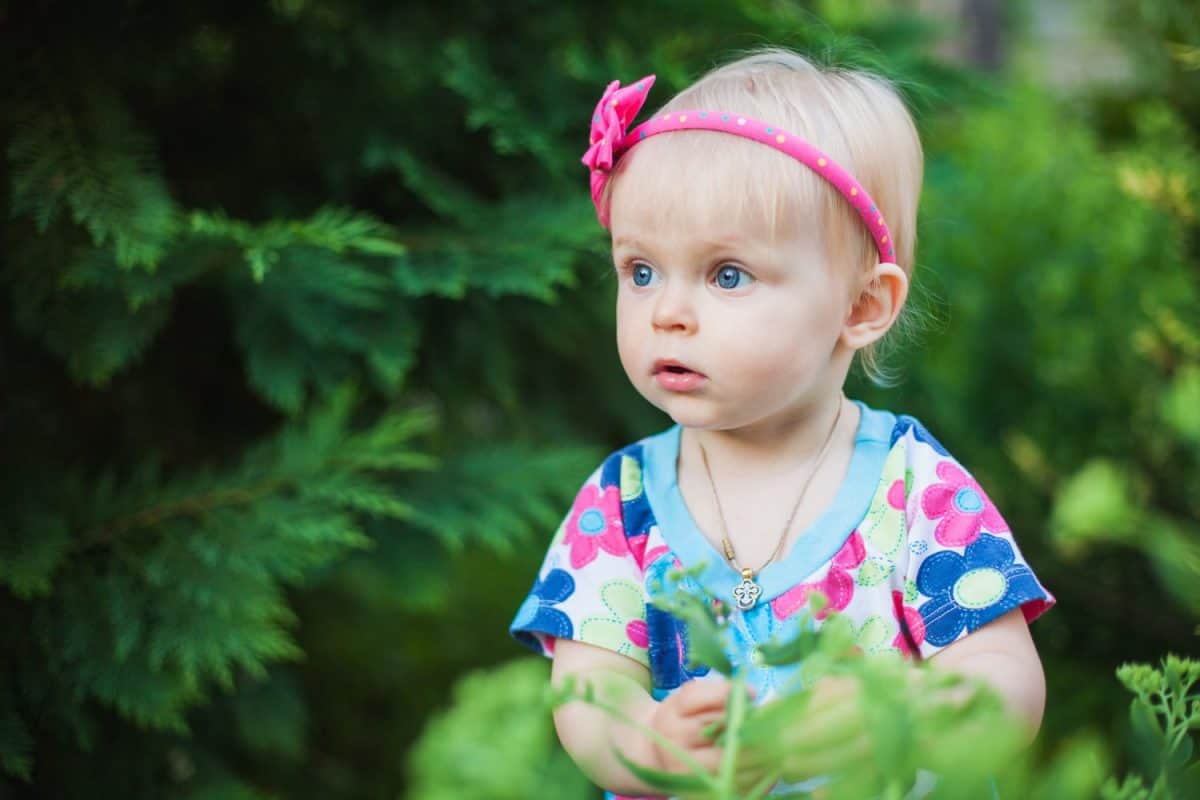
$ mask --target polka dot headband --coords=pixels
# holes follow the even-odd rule
[[[581,160],[591,171],[591,193],[600,223],[609,228],[608,210],[603,201],[604,188],[615,164],[622,154],[643,139],[657,134],[681,130],[707,130],[723,132],[760,142],[797,159],[834,187],[855,209],[874,239],[882,262],[894,262],[895,254],[892,238],[881,213],[870,195],[852,176],[818,148],[785,130],[753,118],[717,111],[689,110],[664,113],[644,122],[630,131],[629,126],[644,104],[656,76],[650,75],[630,86],[622,87],[616,79],[609,84],[596,108],[591,122],[590,145]]]

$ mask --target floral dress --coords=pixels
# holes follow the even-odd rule
[[[847,475],[831,504],[782,559],[769,564],[755,577],[763,590],[753,608],[742,612],[730,601],[729,658],[735,669],[744,671],[759,703],[784,690],[797,667],[770,667],[758,664],[757,645],[796,634],[809,594],[820,590],[829,600],[816,622],[835,610],[853,621],[860,650],[869,653],[896,651],[923,659],[1018,607],[1030,622],[1055,603],[1022,556],[1007,525],[978,483],[917,420],[860,405],[861,414]],[[681,585],[729,600],[741,578],[697,528],[678,489],[676,467],[682,428],[676,426],[615,452],[588,478],[550,545],[533,588],[517,612],[510,629],[515,639],[552,658],[556,640],[564,637],[612,650],[643,664],[651,674],[654,698],[661,700],[686,681],[705,676],[707,669],[689,670],[687,632],[683,622],[650,604],[671,569],[703,566],[696,578],[685,578]]]

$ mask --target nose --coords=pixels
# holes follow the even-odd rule
[[[689,288],[684,282],[667,282],[656,296],[651,323],[656,330],[689,333],[696,331],[697,319],[693,299],[690,294]]]

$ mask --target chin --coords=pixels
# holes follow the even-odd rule
[[[650,402],[670,417],[675,423],[687,428],[706,430],[731,428],[729,420],[724,419],[720,413],[707,401],[691,398],[670,396],[665,398],[661,397],[646,397]]]

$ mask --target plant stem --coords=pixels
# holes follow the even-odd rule
[[[777,770],[769,773],[747,793],[746,800],[761,800],[782,777],[781,773]]]
[[[736,800],[736,764],[740,743],[740,730],[745,720],[746,702],[746,687],[744,674],[739,673],[732,678],[733,685],[728,700],[725,743],[720,766],[720,800]]]

